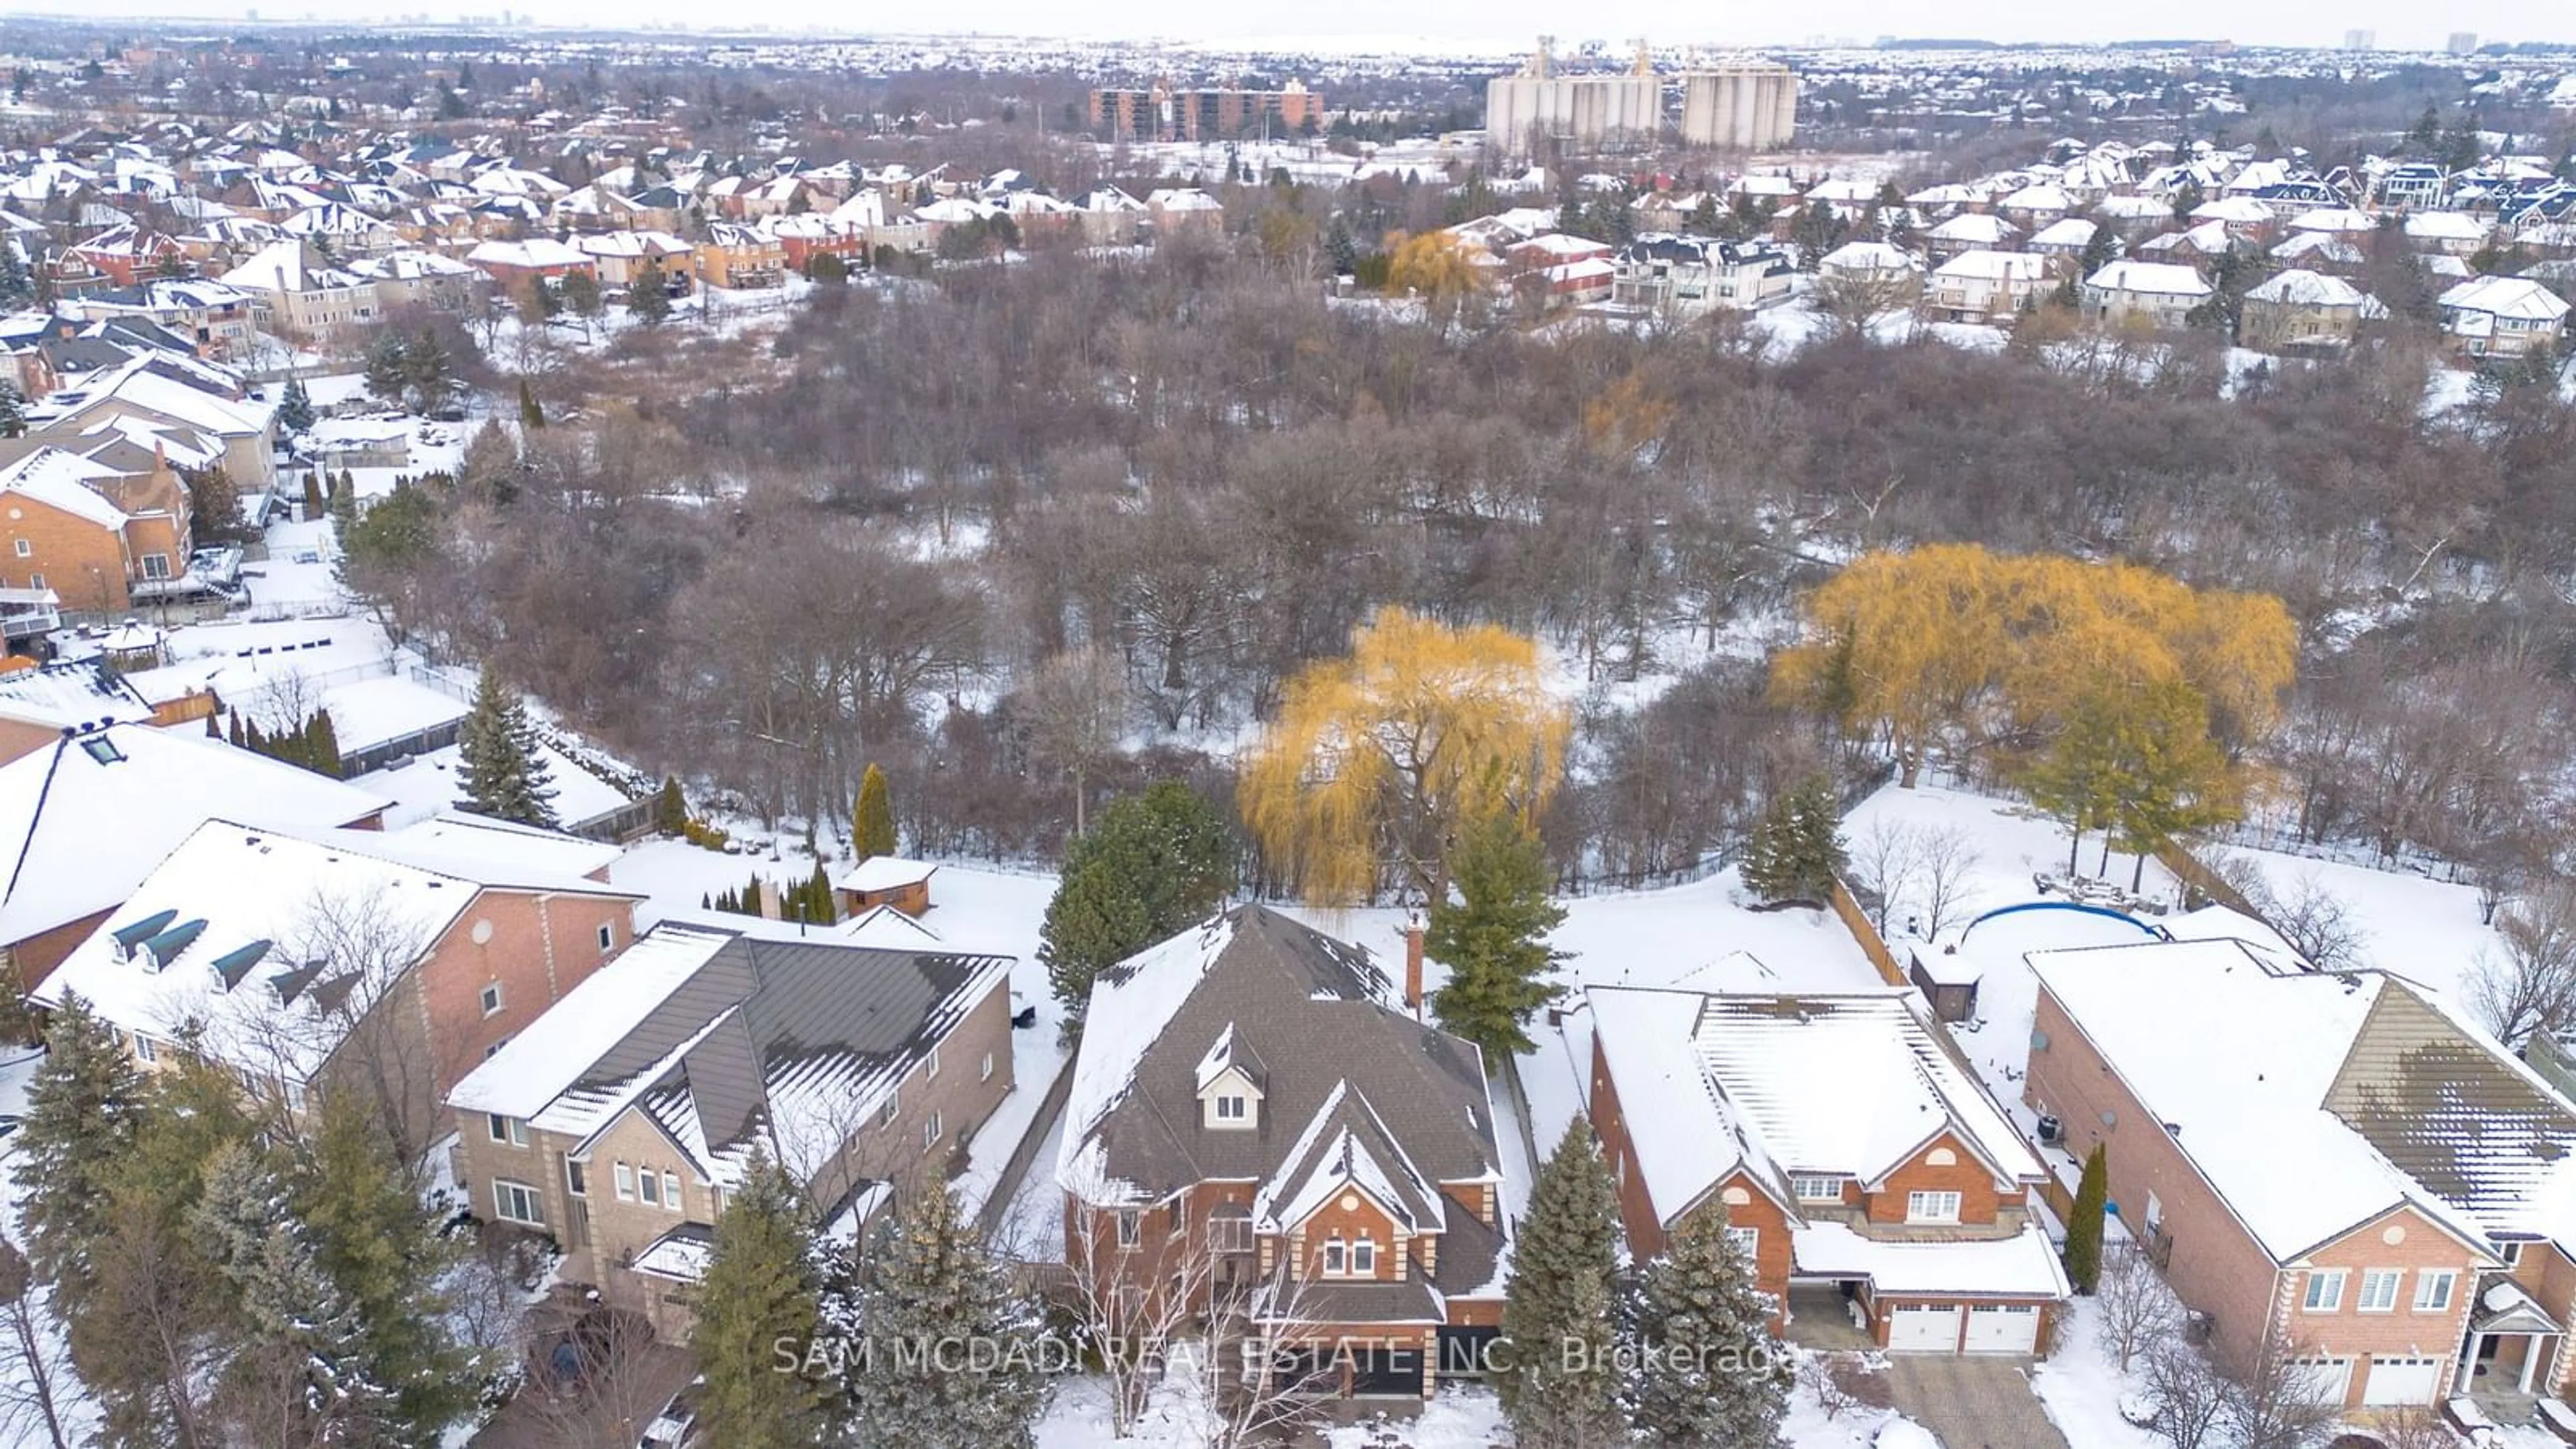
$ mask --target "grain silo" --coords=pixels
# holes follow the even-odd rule
[[[1787,66],[1774,62],[1746,61],[1690,72],[1683,77],[1682,143],[1694,147],[1754,151],[1777,149],[1789,145],[1794,135],[1797,78]]]

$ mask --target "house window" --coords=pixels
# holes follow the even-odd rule
[[[484,1049],[483,1056],[487,1060],[498,1053],[508,1042],[510,1038],[505,1036],[494,1041]]]
[[[599,950],[604,954],[614,949],[614,928],[612,923],[603,923],[597,929],[597,939]]]
[[[2506,1241],[2499,1244],[2498,1256],[2503,1265],[2509,1268],[2518,1265],[2522,1244],[2518,1241]]]
[[[24,538],[14,539],[14,548],[15,556],[22,559],[32,557],[32,545],[30,540]]]
[[[665,1172],[661,1174],[663,1193],[663,1205],[673,1211],[679,1211],[683,1207],[679,1181],[675,1173]]]
[[[2321,1313],[2337,1311],[2340,1307],[2346,1276],[2346,1269],[2312,1271],[2308,1274],[2303,1304],[2304,1311]]]
[[[514,1141],[513,1119],[501,1113],[489,1113],[487,1117],[487,1128],[491,1142],[505,1143]]]
[[[46,588],[45,576],[40,572],[29,574],[29,587],[34,590],[42,590]]]
[[[1791,1183],[1794,1197],[1800,1202],[1838,1203],[1842,1200],[1845,1179],[1838,1176],[1816,1175],[1793,1176]]]
[[[943,1134],[940,1114],[934,1110],[929,1115],[923,1126],[923,1149],[927,1151],[937,1144]]]
[[[1215,1099],[1215,1117],[1219,1122],[1239,1123],[1245,1120],[1247,1115],[1247,1099],[1240,1095],[1222,1095]]]
[[[1726,1230],[1726,1239],[1748,1266],[1755,1261],[1759,1242],[1759,1228],[1730,1225]]]
[[[1362,1236],[1352,1244],[1350,1272],[1355,1276],[1375,1276],[1376,1246],[1372,1237]]]
[[[580,1161],[567,1158],[565,1164],[567,1190],[570,1196],[577,1198],[585,1198],[587,1194],[587,1181],[586,1164]]]
[[[167,580],[170,576],[170,567],[168,555],[159,553],[148,553],[141,556],[142,571],[145,578],[151,580]]]
[[[1116,1237],[1118,1246],[1122,1248],[1135,1248],[1141,1243],[1141,1215],[1133,1210],[1122,1210],[1116,1214]]]
[[[940,1058],[938,1048],[934,1045],[929,1051],[925,1061],[924,1072],[926,1079],[935,1079],[940,1069]]]
[[[2457,1275],[2450,1271],[2427,1271],[2419,1272],[2414,1308],[2419,1312],[2435,1312],[2446,1311],[2450,1308]]]
[[[481,990],[479,998],[482,1014],[487,1018],[501,1012],[504,1002],[504,991],[501,983],[496,982],[487,985]]]
[[[879,1120],[880,1126],[891,1125],[899,1113],[899,1092],[890,1091],[880,1107]]]
[[[1324,1246],[1323,1259],[1323,1272],[1328,1276],[1342,1276],[1346,1274],[1346,1244],[1337,1231],[1330,1236]]]
[[[534,1188],[517,1182],[496,1179],[493,1186],[496,1215],[502,1220],[532,1226],[544,1226],[541,1197]]]
[[[1219,1217],[1209,1221],[1209,1237],[1211,1250],[1218,1253],[1247,1253],[1253,1250],[1253,1237],[1249,1217]]]
[[[2364,1270],[2361,1276],[2356,1306],[2358,1311],[2367,1313],[2390,1312],[2396,1307],[2402,1275],[2400,1270],[2392,1269]]]
[[[648,1169],[638,1171],[638,1177],[641,1200],[645,1205],[662,1206],[660,1174]]]
[[[1956,1191],[1915,1191],[1908,1194],[1907,1221],[1918,1223],[1955,1223],[1959,1221],[1961,1206],[1961,1194]]]
[[[614,1180],[616,1197],[622,1201],[634,1201],[636,1193],[633,1167],[621,1162],[614,1164]]]
[[[988,1051],[984,1053],[981,1062],[979,1081],[988,1081],[993,1074],[995,1062],[994,1054]]]

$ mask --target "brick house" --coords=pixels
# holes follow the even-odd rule
[[[435,832],[325,831],[300,837],[213,818],[188,835],[32,993],[34,1002],[52,1008],[75,992],[123,1036],[137,1062],[155,1066],[185,1048],[230,1068],[256,1091],[273,1092],[293,1111],[310,1088],[341,1074],[387,1093],[412,1142],[433,1141],[445,1092],[504,1043],[541,1020],[548,1007],[631,944],[634,895],[596,880],[616,852],[593,841],[451,819]]]
[[[0,766],[0,855],[14,862],[0,886],[0,961],[15,972],[21,989],[33,989],[135,891],[157,865],[206,821],[221,817],[265,829],[308,833],[343,828],[374,829],[388,803],[383,797],[198,734],[124,722],[55,736],[47,746]],[[114,707],[101,707],[98,719],[116,716]]]
[[[2034,309],[2051,281],[2048,258],[2031,253],[1971,250],[1944,260],[1929,276],[1920,304],[1925,315],[1931,319],[1971,323],[2002,323]]]
[[[2536,281],[2519,277],[2482,277],[2453,286],[2438,298],[2444,334],[2452,346],[2468,357],[2517,358],[2554,347],[2566,331],[2570,305]]]
[[[708,225],[708,238],[695,249],[696,273],[707,286],[735,290],[774,288],[781,283],[787,259],[784,244],[761,230],[741,224],[719,222]]]
[[[2563,1350],[2576,1299],[2568,1204],[2576,1199],[2576,1108],[2489,1037],[2410,984],[2379,972],[2305,972],[2295,957],[2222,938],[2036,953],[2029,958],[2040,985],[2024,1098],[2078,1155],[2105,1147],[2112,1202],[2183,1301],[2205,1318],[2214,1352],[2235,1366],[2281,1352],[2310,1362],[2356,1410],[2436,1403],[2463,1392],[2507,1416],[2529,1418],[2532,1396],[2566,1393],[2576,1358]]]
[[[1283,1370],[1322,1391],[1415,1404],[1432,1393],[1436,1377],[1471,1371],[1500,1324],[1504,1185],[1482,1055],[1476,1046],[1419,1022],[1419,954],[1408,952],[1407,1011],[1370,953],[1257,906],[1241,906],[1127,960],[1094,982],[1062,1132],[1056,1179],[1066,1193],[1066,1262],[1094,1300],[1145,1313],[1178,1283],[1191,1313],[1241,1314],[1244,1327],[1277,1343]]]
[[[664,921],[463,1079],[447,1097],[457,1121],[457,1177],[480,1216],[553,1235],[567,1254],[566,1277],[596,1285],[609,1302],[647,1316],[666,1337],[683,1339],[695,1314],[691,1302],[725,1200],[756,1153],[783,1165],[826,1212],[828,1231],[851,1238],[896,1189],[944,1185],[959,1155],[1013,1086],[1007,957],[964,954],[928,943],[899,950],[870,948],[727,917],[726,923]]]
[[[54,591],[66,609],[105,615],[122,614],[149,585],[173,582],[186,573],[192,549],[188,489],[165,464],[142,476],[127,474],[60,448],[39,447],[0,470],[0,586]]]
[[[1850,1319],[1889,1352],[2035,1355],[2070,1285],[2028,1201],[2046,1173],[1913,996],[1904,990],[1804,996],[1594,987],[1585,992],[1594,1020],[1589,1113],[1615,1177],[1630,1251],[1641,1260],[1662,1252],[1673,1228],[1697,1213],[1721,1210],[1783,1332],[1802,1313]]]

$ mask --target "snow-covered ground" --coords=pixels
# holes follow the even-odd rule
[[[2122,1396],[2137,1391],[2132,1377],[2122,1374],[2101,1339],[2100,1303],[2087,1297],[2073,1300],[2061,1320],[2055,1353],[2033,1368],[2032,1387],[2053,1422],[2067,1438],[2072,1449],[2158,1449],[2169,1441],[2126,1420],[2118,1411]]]
[[[2480,921],[2477,891],[2471,886],[2438,880],[2407,870],[2388,870],[2243,847],[2212,847],[2201,852],[2213,869],[2235,860],[2253,865],[2276,897],[2292,897],[2306,890],[2322,890],[2340,902],[2359,935],[2357,956],[2361,964],[2378,967],[2448,995],[2465,1006],[2464,986],[2482,953],[2502,948],[2500,934]]]

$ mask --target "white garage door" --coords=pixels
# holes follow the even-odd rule
[[[2029,1355],[2035,1352],[2040,1315],[2036,1305],[1973,1305],[1968,1309],[1964,1351],[1970,1353]]]
[[[2427,1357],[2371,1359],[2365,1384],[2363,1401],[2365,1405],[2426,1405],[2436,1401],[2441,1360]]]
[[[1890,1330],[1888,1348],[1890,1352],[1926,1352],[1953,1353],[1958,1350],[1961,1310],[1955,1305],[1928,1306],[1906,1305],[1893,1308],[1889,1314]]]
[[[2311,1358],[2291,1360],[2292,1366],[2307,1373],[2318,1396],[2336,1404],[2345,1403],[2354,1362],[2348,1358]]]

